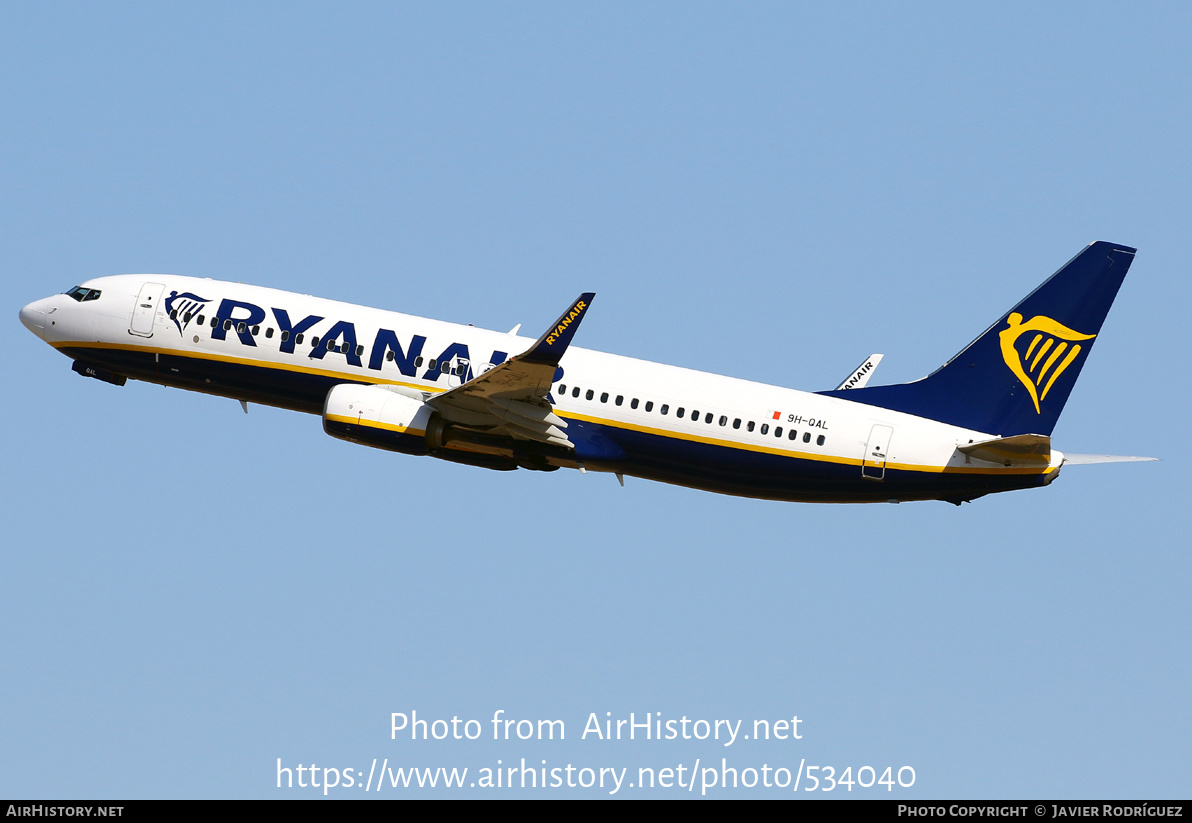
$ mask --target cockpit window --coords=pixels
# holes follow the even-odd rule
[[[79,302],[96,300],[101,296],[101,291],[96,289],[89,289],[81,286],[77,286],[66,292],[66,295]]]

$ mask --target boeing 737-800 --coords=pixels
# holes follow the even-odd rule
[[[174,275],[103,276],[23,307],[19,318],[30,331],[73,360],[75,372],[121,386],[129,378],[240,399],[321,415],[327,434],[363,445],[499,470],[572,468],[628,475],[734,495],[792,501],[859,502],[939,499],[959,504],[989,493],[1048,485],[1066,463],[1146,459],[1064,454],[1051,448],[1050,436],[1136,251],[1132,248],[1099,241],[1091,244],[932,375],[912,383],[867,387],[880,354],[867,359],[837,389],[811,393],[583,349],[570,344],[595,295],[584,293],[536,341],[517,336],[260,287]]]

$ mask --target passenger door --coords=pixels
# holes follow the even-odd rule
[[[130,321],[130,334],[145,337],[151,337],[153,332],[154,319],[159,306],[164,288],[164,284],[152,283],[144,283],[141,288],[136,300]]]

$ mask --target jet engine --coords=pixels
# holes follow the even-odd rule
[[[497,430],[501,420],[494,418],[492,427],[461,426],[448,421],[428,404],[422,392],[403,386],[341,384],[332,388],[325,400],[323,422],[325,432],[336,438],[376,448],[416,455],[427,455],[455,462],[498,470],[514,470],[518,468],[551,471],[559,467],[546,461],[545,451],[558,451],[535,443],[520,442]]]

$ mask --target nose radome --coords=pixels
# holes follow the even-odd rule
[[[19,316],[23,325],[36,335],[40,336],[43,332],[45,316],[44,305],[44,300],[39,300],[24,306],[20,311]]]

